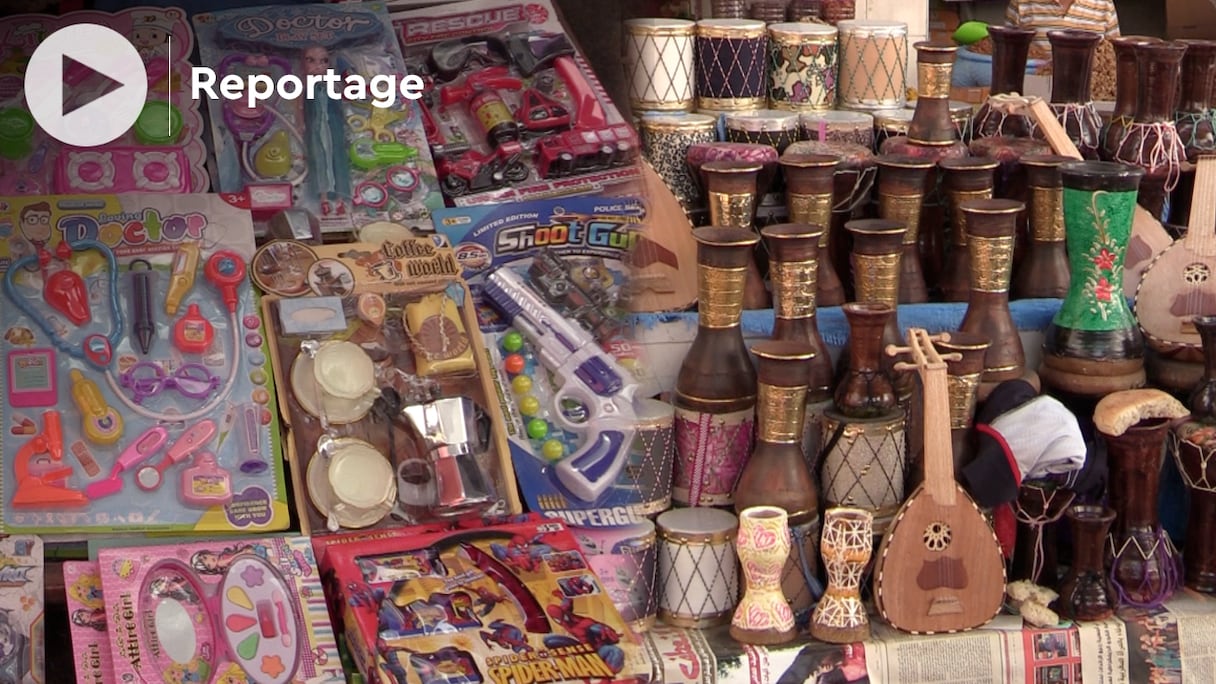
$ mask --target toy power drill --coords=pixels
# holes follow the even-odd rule
[[[555,465],[556,479],[573,495],[586,502],[593,502],[615,481],[627,459],[627,451],[633,441],[635,430],[634,394],[637,388],[630,374],[596,344],[593,338],[579,326],[568,321],[550,307],[513,271],[501,267],[489,276],[483,288],[483,295],[519,330],[537,347],[541,361],[563,384],[554,397],[554,416],[560,426],[585,438],[581,448]],[[584,423],[574,423],[561,411],[562,402],[568,398],[588,407],[588,420]]]

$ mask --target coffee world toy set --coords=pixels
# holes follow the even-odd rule
[[[301,537],[267,537],[100,550],[96,562],[66,564],[64,578],[75,645],[77,676],[79,682],[139,682],[188,683],[337,684],[345,680],[309,539]]]
[[[615,108],[587,64],[569,40],[552,4],[546,0],[526,3],[474,0],[429,8],[392,12],[392,20],[410,73],[425,74],[431,85],[424,98],[427,132],[444,194],[458,206],[596,191],[637,177],[638,144],[636,134]]]
[[[3,406],[3,521],[5,530],[54,532],[98,530],[263,531],[286,528],[288,515],[271,376],[260,318],[245,267],[255,248],[249,216],[213,196],[121,195],[117,196],[49,196],[0,199],[0,285],[4,291],[0,319],[3,382],[7,399]]]
[[[583,556],[572,534],[560,522],[533,520],[470,531],[419,533],[406,538],[371,540],[331,547],[322,568],[340,590],[346,639],[361,673],[371,681],[383,684],[500,684],[531,682],[647,682],[652,668],[638,638],[625,624]]]
[[[205,167],[207,152],[203,139],[203,121],[199,106],[182,84],[189,82],[195,37],[181,9],[137,7],[112,14],[92,11],[70,13],[61,17],[46,15],[21,15],[0,19],[0,195],[101,194],[132,192],[182,193],[207,191],[210,182]],[[99,24],[126,36],[143,60],[147,76],[146,103],[131,129],[115,141],[96,147],[75,147],[57,142],[38,127],[28,109],[24,87],[26,66],[38,44],[54,31],[76,24]],[[76,61],[64,69],[63,97],[64,111],[94,100],[114,82]]]
[[[392,526],[487,513],[517,513],[521,510],[488,363],[466,285],[461,282],[455,256],[439,238],[409,238],[381,243],[311,246],[292,241],[272,241],[260,249],[251,264],[259,287],[270,294],[264,300],[282,414],[289,427],[289,455],[301,524],[309,533]]]
[[[594,196],[441,210],[435,214],[435,226],[452,244],[479,309],[479,320],[494,363],[514,468],[530,510],[563,517],[568,523],[584,525],[621,525],[644,515],[651,477],[639,463],[631,462],[634,412],[633,400],[641,370],[635,349],[622,337],[622,286],[627,276],[624,260],[639,238],[644,208],[637,199]]]
[[[278,198],[268,210],[296,207],[311,210],[326,230],[349,231],[375,221],[388,220],[418,228],[429,227],[429,212],[443,205],[428,147],[419,105],[397,93],[392,106],[380,107],[375,93],[343,89],[340,102],[324,96],[286,100],[276,95],[250,106],[248,100],[210,100],[209,105],[221,192],[252,198],[269,196]],[[383,6],[377,2],[359,4],[246,8],[195,16],[202,63],[214,69],[218,80],[230,75],[306,78],[332,69],[341,77],[357,75],[370,82],[372,76],[407,73]]]

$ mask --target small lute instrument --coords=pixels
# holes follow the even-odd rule
[[[934,340],[926,330],[913,328],[908,333],[909,347],[887,346],[888,355],[909,354],[914,363],[898,362],[896,370],[917,370],[923,385],[924,480],[902,505],[878,548],[873,584],[875,603],[881,617],[895,628],[918,634],[950,633],[977,628],[992,619],[1001,608],[1005,589],[1005,566],[999,543],[978,506],[954,479],[946,361],[957,355],[940,355],[933,346]],[[946,342],[947,334],[935,339]]]
[[[1216,314],[1216,156],[1203,156],[1198,159],[1189,225],[1186,235],[1155,257],[1145,271],[1136,291],[1134,310],[1148,346],[1164,356],[1183,362],[1201,363],[1203,359],[1200,338],[1191,320],[1197,316]]]

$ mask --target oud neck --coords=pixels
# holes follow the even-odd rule
[[[1216,156],[1206,154],[1197,160],[1193,194],[1188,231],[1184,239],[1188,248],[1204,255],[1216,255]]]
[[[953,505],[956,492],[950,422],[948,381],[945,364],[934,364],[938,367],[925,368],[921,375],[923,388],[924,487],[939,504]]]

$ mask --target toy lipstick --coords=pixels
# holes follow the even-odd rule
[[[153,455],[164,445],[168,438],[168,432],[162,427],[153,427],[145,432],[121,454],[115,462],[108,477],[103,480],[90,484],[85,490],[85,495],[88,499],[95,500],[119,493],[122,489],[123,482],[121,478],[122,474]]]

